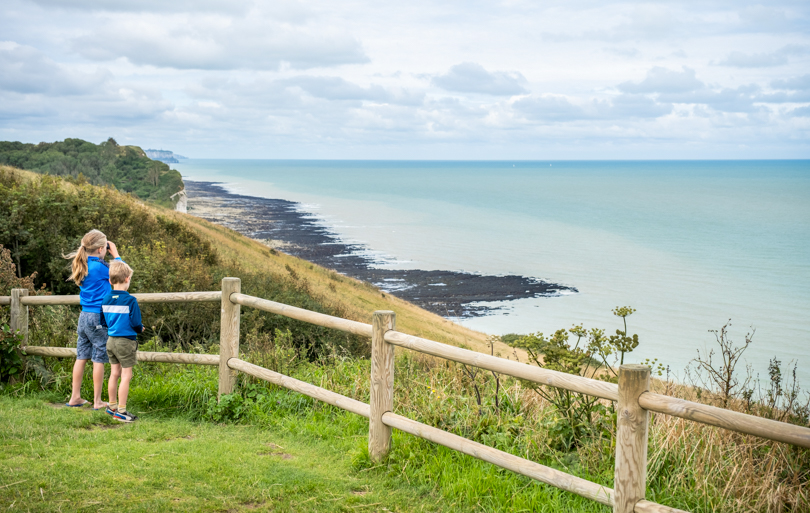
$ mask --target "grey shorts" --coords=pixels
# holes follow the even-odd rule
[[[135,366],[137,362],[136,357],[138,344],[136,340],[132,340],[124,337],[109,337],[107,344],[107,353],[111,364],[120,364],[124,368],[130,368]]]
[[[108,363],[108,358],[106,349],[107,337],[108,339],[107,329],[101,325],[101,318],[100,313],[87,312],[82,311],[79,318],[77,331],[78,335],[77,346],[77,359],[82,360],[86,360],[90,359],[96,363]]]

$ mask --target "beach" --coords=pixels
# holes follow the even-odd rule
[[[449,318],[467,318],[496,313],[500,308],[496,303],[521,299],[545,297],[578,292],[575,288],[518,275],[488,275],[446,270],[394,269],[381,268],[364,245],[344,242],[333,232],[316,218],[302,209],[299,203],[283,199],[262,198],[228,192],[221,183],[185,180],[188,213],[227,227],[244,235],[264,243],[275,250],[284,252],[346,275],[375,285],[383,291],[411,302],[427,310]]]

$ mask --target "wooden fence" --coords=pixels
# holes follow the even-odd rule
[[[378,462],[390,452],[392,427],[611,507],[615,513],[682,511],[645,500],[649,412],[657,412],[772,440],[810,448],[810,429],[675,398],[650,391],[650,368],[642,365],[621,365],[618,384],[614,384],[549,370],[444,344],[395,331],[395,313],[388,311],[374,312],[371,325],[315,312],[243,294],[239,278],[224,278],[221,291],[174,293],[134,294],[140,303],[221,302],[220,355],[153,352],[137,352],[138,361],[219,366],[218,395],[233,393],[237,370],[327,403],[369,419],[369,453],[373,461]],[[394,381],[394,350],[396,346],[549,386],[598,397],[618,403],[615,469],[613,489],[481,444],[393,413]],[[371,339],[370,405],[252,364],[239,358],[240,306],[249,307],[320,326],[339,330]],[[29,296],[26,289],[13,289],[10,296],[0,297],[0,305],[11,305],[11,328],[25,337],[23,350],[30,355],[76,358],[76,349],[28,345],[28,307],[47,305],[79,305],[79,296]]]

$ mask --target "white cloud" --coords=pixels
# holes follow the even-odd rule
[[[660,103],[643,95],[627,94],[619,94],[607,100],[592,99],[580,105],[575,104],[563,97],[554,96],[522,98],[514,103],[515,110],[531,119],[546,122],[562,122],[586,120],[607,120],[649,118],[657,118],[669,114],[672,110],[672,105],[667,103]]]
[[[476,93],[500,96],[510,96],[522,94],[528,92],[524,86],[526,79],[520,72],[488,71],[478,63],[465,62],[451,67],[447,73],[433,77],[432,83],[448,91],[467,93]]]
[[[316,24],[294,24],[278,20],[263,12],[251,12],[243,17],[227,17],[208,14],[179,14],[168,16],[153,14],[128,15],[124,17],[105,16],[100,27],[90,33],[76,37],[71,42],[72,49],[88,59],[102,61],[124,58],[133,64],[179,69],[225,70],[240,69],[271,70],[279,69],[284,62],[293,68],[303,69],[369,62],[361,44],[353,37],[343,31]]]
[[[807,55],[810,51],[810,47],[798,45],[788,45],[772,52],[756,53],[745,53],[738,51],[731,52],[724,60],[717,63],[716,65],[743,68],[753,68],[772,67],[785,65],[789,63],[791,57]]]
[[[50,10],[96,12],[125,12],[130,13],[157,12],[166,13],[189,12],[199,12],[227,14],[243,13],[254,3],[250,2],[236,2],[225,0],[175,0],[170,2],[159,0],[135,0],[124,2],[112,0],[32,0],[33,3]],[[272,3],[281,7],[280,11],[287,9],[292,10],[296,7],[296,3],[279,0]]]
[[[691,0],[638,4],[584,0],[492,4],[426,0],[395,4],[353,0],[338,3],[319,0],[264,2],[189,1],[7,0],[0,9],[0,32],[8,42],[0,44],[0,136],[35,141],[81,136],[97,141],[112,135],[136,144],[142,141],[189,152],[190,156],[392,158],[531,158],[544,148],[563,148],[557,157],[665,158],[738,156],[726,150],[742,144],[761,149],[759,156],[806,156],[810,149],[807,110],[810,106],[810,76],[806,72],[810,43],[810,5],[796,0],[779,0],[764,7],[754,0],[707,2]],[[700,156],[682,149],[702,147]]]
[[[47,57],[41,52],[29,46],[13,44],[5,44],[0,49],[0,90],[11,91],[24,94],[29,93],[50,94],[59,96],[89,94],[97,90],[111,78],[111,74],[104,70],[98,70],[93,73],[83,73],[57,63]]]
[[[802,76],[792,77],[788,79],[781,79],[772,81],[771,86],[776,89],[800,91],[806,91],[810,90],[810,73]]]
[[[696,73],[694,69],[685,68],[681,71],[675,71],[656,66],[649,70],[644,80],[638,83],[630,82],[625,82],[617,86],[619,90],[628,93],[680,93],[698,90],[705,88],[704,84],[696,78]]]

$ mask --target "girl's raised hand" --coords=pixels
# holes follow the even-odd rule
[[[114,242],[108,241],[109,251],[113,258],[120,258],[119,254],[116,246]]]

